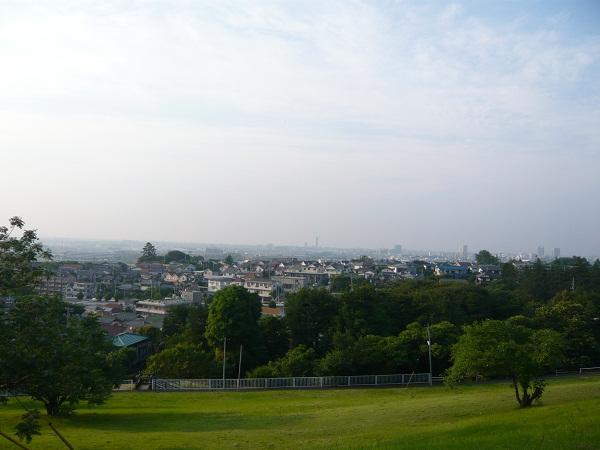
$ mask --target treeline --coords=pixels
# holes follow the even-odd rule
[[[146,370],[148,374],[166,377],[220,377],[225,344],[226,376],[236,377],[239,371],[249,377],[373,374],[429,371],[427,336],[428,326],[431,338],[433,374],[443,374],[451,365],[452,348],[464,332],[464,326],[490,319],[504,321],[533,330],[551,329],[564,336],[565,346],[564,368],[572,368],[600,364],[600,263],[591,264],[583,258],[559,259],[551,264],[538,263],[519,270],[512,264],[504,266],[502,278],[484,287],[457,283],[440,284],[439,280],[405,281],[383,287],[364,284],[334,295],[323,289],[304,289],[288,297],[284,317],[261,317],[259,298],[237,285],[218,292],[209,306],[183,306],[173,309],[166,318],[162,332],[142,330],[151,335],[158,353],[150,358]],[[242,349],[242,364],[239,368],[240,345]]]

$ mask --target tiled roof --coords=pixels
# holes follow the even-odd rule
[[[148,337],[134,333],[125,332],[117,335],[113,338],[113,345],[119,347],[128,347],[144,341],[149,339]]]

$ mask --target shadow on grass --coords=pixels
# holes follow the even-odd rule
[[[312,416],[306,414],[284,415],[277,416],[273,415],[247,415],[232,413],[172,412],[134,412],[129,414],[94,413],[77,416],[64,420],[65,425],[82,428],[101,430],[136,432],[196,432],[241,429],[266,429],[283,427],[302,422]]]

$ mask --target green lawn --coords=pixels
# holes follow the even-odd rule
[[[211,393],[117,393],[105,405],[92,409],[82,406],[73,418],[53,420],[55,424],[77,449],[293,448],[435,448],[474,449],[497,448],[532,449],[600,449],[600,377],[578,378],[550,381],[543,405],[522,410],[517,408],[512,392],[506,383],[463,387],[452,389],[442,387],[361,389]],[[22,411],[13,400],[6,406],[0,407],[0,427],[5,431],[11,430]],[[48,427],[44,426],[43,435],[35,438],[30,447],[34,449],[64,449]],[[16,448],[4,440],[0,440],[0,448]]]

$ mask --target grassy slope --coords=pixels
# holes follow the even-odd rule
[[[478,448],[600,449],[600,376],[552,381],[544,398],[544,405],[522,410],[516,408],[516,403],[507,384],[469,386],[451,390],[443,387],[403,389],[399,388],[310,391],[273,391],[233,393],[121,393],[114,395],[106,405],[92,409],[83,406],[74,417],[53,421],[77,449],[117,448],[124,449],[251,448]],[[13,425],[21,412],[12,401],[8,406],[0,407],[0,426],[7,432]],[[43,436],[34,438],[31,449],[64,448],[45,426]],[[0,448],[11,448],[6,441],[0,439]]]

